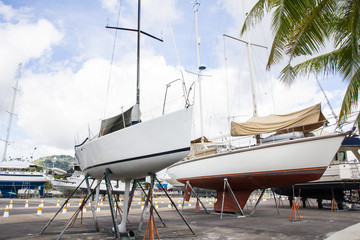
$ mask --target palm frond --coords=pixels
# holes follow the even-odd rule
[[[360,5],[360,0],[259,0],[248,16],[243,27],[242,32],[258,22],[264,17],[264,11],[268,12],[272,11],[272,21],[271,25],[274,36],[266,68],[268,69],[274,64],[280,63],[285,56],[289,58],[287,66],[280,72],[280,80],[287,84],[291,84],[298,75],[303,75],[312,73],[325,75],[332,74],[340,74],[344,80],[350,82],[344,98],[340,115],[340,119],[344,120],[351,111],[352,106],[357,105],[360,85]],[[310,59],[294,66],[292,66],[293,59],[299,56],[308,56],[316,53],[320,53],[328,42],[333,42],[335,50]]]
[[[261,21],[265,14],[265,12],[269,11],[269,4],[271,5],[272,0],[259,0],[253,7],[246,17],[240,34],[242,35],[243,34],[250,29],[251,26],[254,26]]]
[[[274,34],[274,38],[272,46],[270,52],[267,65],[267,69],[270,69],[271,65],[279,63],[282,59],[285,52],[286,55],[288,45],[292,38],[292,33],[298,23],[299,19],[302,19],[304,14],[307,10],[312,4],[314,0],[283,0],[278,2],[274,11],[272,15],[272,30]]]
[[[339,121],[340,123],[346,121],[347,117],[351,112],[352,108],[352,106],[357,105],[358,101],[358,97],[360,84],[360,68],[358,68],[352,78],[349,84],[344,97],[341,110],[340,109]]]
[[[301,63],[294,66],[294,71],[298,73],[300,75],[304,75],[312,73],[318,74],[322,74],[325,76],[329,74],[333,74],[337,72],[338,66],[338,60],[339,55],[341,55],[342,50],[336,50],[329,53],[323,54],[305,61]]]
[[[286,1],[289,1],[287,0],[282,0],[284,1],[279,1],[279,4],[274,11],[272,17],[272,25],[274,36],[275,34],[273,41],[270,51],[266,68],[270,69],[271,65],[279,63],[282,59],[285,52],[285,46],[287,45],[288,39],[287,29],[291,28],[291,23],[287,17],[287,13],[288,11],[285,6],[286,6]]]
[[[298,74],[298,70],[290,65],[289,63],[285,68],[283,68],[280,74],[280,81],[287,85],[291,85],[295,79]]]
[[[289,44],[287,53],[289,56],[291,61],[294,57],[302,55],[311,55],[316,52],[320,52],[321,48],[325,46],[326,41],[329,37],[329,30],[333,26],[331,20],[333,17],[336,4],[333,0],[324,0],[313,6],[306,6],[309,10],[303,14],[301,18],[295,23],[294,33],[291,37]]]

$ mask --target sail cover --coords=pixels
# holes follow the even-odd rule
[[[275,131],[278,133],[283,133],[297,131],[305,132],[306,133],[316,129],[324,125],[327,121],[321,111],[321,104],[317,104],[313,106],[299,111],[298,111],[284,115],[270,115],[263,117],[255,116],[251,118],[251,119],[244,123],[239,123],[231,122],[231,136],[239,136],[254,135],[258,134],[271,132]]]
[[[140,116],[138,104],[131,107],[131,108],[124,112],[120,114],[110,118],[105,119],[101,121],[100,136],[103,136],[110,133],[117,131],[121,129],[132,125],[135,123],[140,122]]]

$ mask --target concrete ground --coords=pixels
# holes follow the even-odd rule
[[[158,210],[166,225],[165,228],[155,214],[155,219],[160,238],[165,239],[327,239],[360,239],[360,210],[352,210],[332,212],[328,209],[319,210],[316,206],[311,206],[304,209],[299,208],[302,221],[289,221],[291,211],[287,201],[279,210],[280,214],[277,213],[273,200],[262,202],[258,205],[256,213],[252,216],[237,218],[231,215],[226,215],[220,221],[220,215],[215,213],[207,214],[203,210],[198,213],[194,213],[194,204],[190,207],[185,207],[183,211],[184,216],[195,233],[195,236],[189,230],[175,210],[169,207],[166,199],[164,203],[159,202]],[[9,217],[5,218],[0,215],[0,239],[56,239],[61,231],[77,208],[79,200],[73,199],[67,213],[60,213],[42,236],[38,234],[59,208],[55,206],[58,199],[44,199],[44,205],[41,216],[37,215],[38,206],[42,199],[29,199],[29,208],[25,208],[25,199],[13,199],[13,209],[9,209]],[[81,220],[79,216],[73,228],[67,230],[61,239],[115,239],[109,232],[112,227],[112,222],[108,202],[104,202],[100,212],[96,211],[100,232],[95,232],[94,223],[90,209],[87,205],[87,212],[83,214],[82,227],[80,227]],[[135,201],[130,212],[128,230],[137,230],[141,212],[140,205]],[[0,199],[0,214],[3,214],[5,206],[9,204],[10,199]],[[147,213],[140,237],[144,235],[149,215]],[[250,206],[244,209],[246,214],[250,214]],[[212,209],[207,201],[207,206]],[[65,200],[60,198],[61,203]]]

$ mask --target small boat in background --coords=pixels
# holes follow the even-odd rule
[[[0,189],[2,197],[17,197],[19,189],[23,189],[23,195],[33,193],[29,190],[37,190],[39,195],[43,197],[44,191],[44,184],[50,181],[42,172],[36,171],[37,166],[29,162],[25,161],[2,161],[0,164]]]
[[[318,207],[320,210],[323,205],[322,200],[331,200],[335,199],[337,201],[339,209],[341,210],[344,202],[360,204],[360,157],[359,153],[360,145],[360,140],[358,136],[354,136],[352,137],[346,137],[340,148],[320,179],[318,180],[305,183],[295,184],[294,187],[294,192],[292,186],[286,186],[274,189],[276,193],[289,196],[289,199],[293,199],[293,196],[302,198],[303,206],[306,206],[306,200],[309,198],[317,199]]]
[[[68,196],[74,192],[75,190],[83,180],[85,178],[85,174],[81,170],[79,166],[73,166],[72,170],[67,172],[65,171],[61,172],[55,168],[49,169],[56,175],[65,177],[63,178],[57,178],[53,177],[51,181],[54,190],[61,192],[63,195]],[[125,190],[125,184],[120,181],[111,181],[113,192],[115,194],[123,194]],[[84,181],[80,186],[76,194],[80,195],[83,192],[87,192],[87,187]],[[99,191],[100,194],[106,194],[106,186],[105,181],[102,181],[99,186],[100,186]],[[94,185],[92,188],[94,188],[95,184]]]

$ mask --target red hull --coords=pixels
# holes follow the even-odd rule
[[[319,179],[327,168],[322,166],[321,168],[317,168],[293,170],[263,172],[244,174],[239,174],[223,175],[207,177],[184,179],[179,179],[177,180],[185,184],[188,180],[192,186],[207,189],[213,189],[217,191],[217,201],[214,206],[214,211],[221,211],[224,183],[224,178],[227,178],[230,185],[235,194],[238,201],[241,207],[244,207],[252,191],[258,189],[273,188],[307,182]],[[225,194],[224,212],[239,212],[231,196],[227,190]]]

